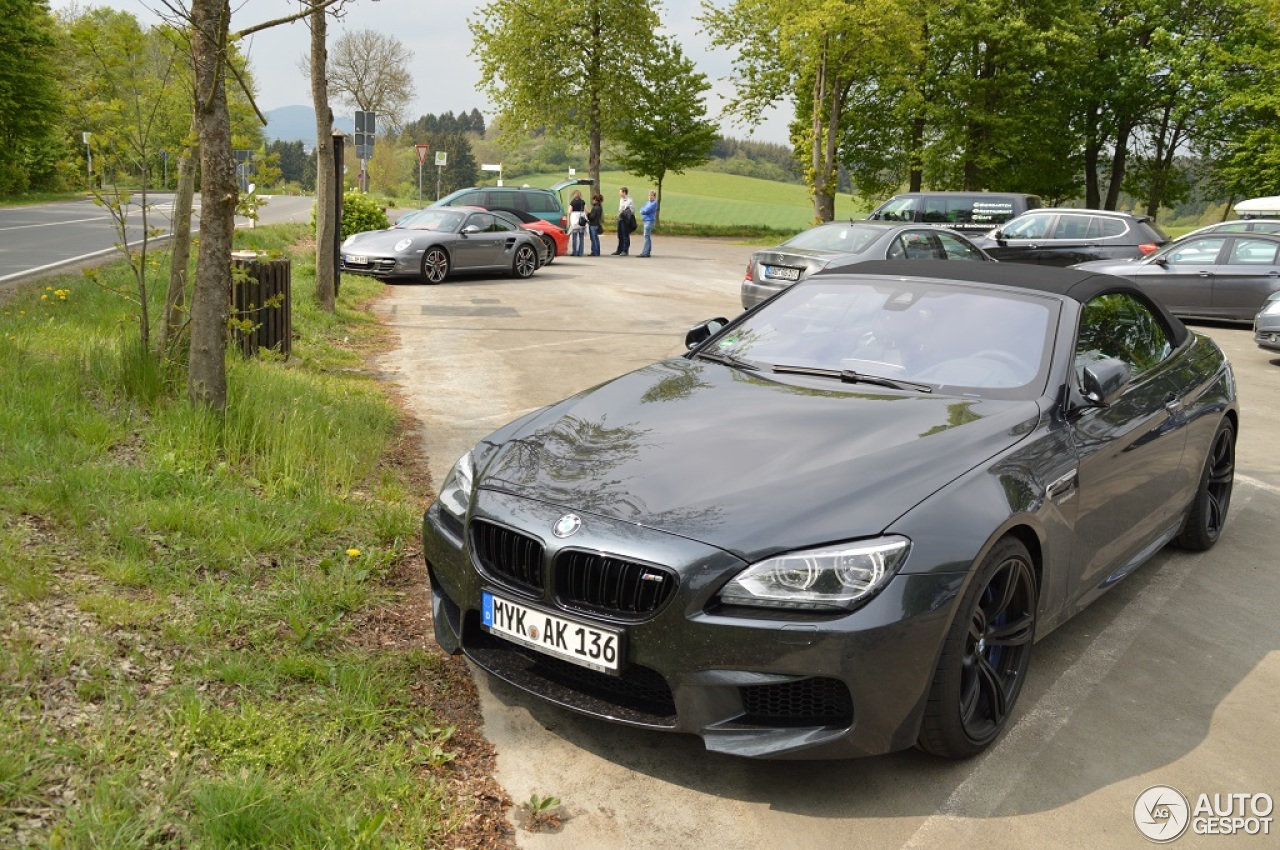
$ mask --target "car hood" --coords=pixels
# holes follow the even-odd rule
[[[1100,260],[1076,264],[1070,267],[1079,270],[1089,271],[1097,273],[1124,276],[1141,264],[1136,260],[1131,259],[1127,260]]]
[[[407,239],[416,240],[430,236],[437,238],[443,235],[447,238],[453,238],[455,234],[437,231],[415,230],[411,228],[392,229],[362,232],[357,234],[348,242],[344,241],[341,249],[345,252],[358,248],[365,251],[395,251],[394,246],[401,241]]]
[[[708,543],[750,560],[782,550],[876,534],[936,490],[1021,439],[1040,412],[1034,401],[993,401],[922,395],[806,378],[787,383],[714,363],[677,358],[648,366],[558,403],[500,433],[496,450],[482,458],[478,485],[550,503],[577,512],[607,516]]]

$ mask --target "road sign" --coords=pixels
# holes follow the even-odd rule
[[[493,171],[502,172],[502,164],[481,164],[481,171]]]
[[[427,153],[429,150],[429,145],[425,144],[416,144],[416,148],[418,160],[420,164],[425,163]],[[440,155],[438,151],[437,156],[437,160]]]
[[[447,166],[448,162],[448,155],[447,151],[437,151],[435,155],[435,164],[439,167]]]

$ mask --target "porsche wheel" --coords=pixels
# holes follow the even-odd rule
[[[516,248],[512,269],[513,274],[519,278],[529,278],[538,267],[538,259],[536,250],[532,245],[524,244]]]
[[[1229,419],[1224,419],[1219,427],[1206,460],[1196,494],[1176,543],[1182,548],[1197,551],[1207,550],[1215,545],[1224,527],[1231,499],[1234,479],[1234,456],[1235,434],[1234,427]]]
[[[1037,597],[1035,577],[1028,551],[1017,539],[1005,538],[998,543],[981,563],[948,633],[932,684],[918,741],[920,748],[946,758],[966,758],[981,752],[999,736],[1014,708],[1029,666],[1031,649],[1035,634]]]
[[[432,247],[424,254],[422,262],[422,277],[428,284],[438,284],[444,281],[448,274],[450,266],[449,256],[443,248],[437,247]]]

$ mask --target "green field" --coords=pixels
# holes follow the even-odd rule
[[[713,172],[691,171],[678,175],[669,175],[664,182],[661,214],[663,222],[708,225],[758,226],[779,230],[799,231],[813,224],[812,203],[804,186]],[[638,205],[644,202],[649,188],[656,188],[652,182],[623,172],[614,171],[601,173],[606,215],[616,212],[618,187],[627,186]],[[544,187],[566,178],[561,174],[538,174],[506,179],[506,185]],[[867,209],[854,203],[848,194],[837,197],[836,216],[864,217]],[[585,176],[585,171],[579,171],[578,176]]]

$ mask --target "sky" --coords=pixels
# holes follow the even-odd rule
[[[471,39],[467,21],[487,0],[357,0],[349,4],[343,20],[329,24],[330,43],[347,30],[369,29],[394,36],[413,52],[422,83],[408,113],[411,119],[426,113],[465,112],[478,107],[488,120],[494,116],[492,107],[477,89],[479,69],[470,55]],[[665,0],[661,7],[664,26],[713,85],[707,99],[709,115],[721,123],[721,134],[736,138],[788,144],[788,123],[793,113],[788,104],[769,111],[754,129],[720,118],[720,111],[734,87],[725,79],[732,73],[730,53],[711,49],[694,16],[700,12],[700,0]],[[286,105],[310,105],[309,79],[299,69],[299,59],[309,52],[309,31],[302,21],[273,28],[254,35],[243,46],[251,62],[263,112]],[[232,0],[232,30],[239,29],[294,13],[299,8],[296,0]],[[157,10],[168,12],[159,0],[51,0],[54,12],[72,7],[106,6],[131,12],[143,25],[161,21]],[[571,49],[570,45],[552,45],[548,49]],[[447,77],[438,75],[441,68],[448,69]]]

